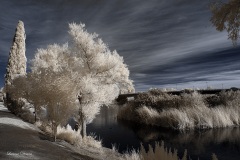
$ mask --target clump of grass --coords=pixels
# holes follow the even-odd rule
[[[156,142],[155,145],[155,151],[151,145],[149,145],[149,150],[147,153],[145,149],[141,144],[141,148],[139,153],[140,155],[143,159],[144,160],[151,160],[149,159],[154,160],[160,159],[173,160],[178,160],[180,159],[177,154],[177,150],[175,148],[173,152],[172,153],[171,149],[168,150],[165,146],[164,148],[164,144],[163,142],[160,144]],[[184,157],[186,157],[186,152],[185,150]]]
[[[73,130],[72,129],[70,125],[67,125],[65,129],[65,127],[62,127],[58,126],[57,129],[57,138],[64,140],[69,143],[73,145],[74,144],[75,144],[77,139],[82,139],[81,135],[80,134],[80,130],[77,131]]]
[[[80,133],[80,130],[77,131],[73,130],[72,130],[71,126],[67,125],[66,127],[62,127],[58,126],[57,129],[57,138],[64,140],[69,143],[77,147],[83,146],[96,148],[101,149],[102,147],[102,141],[100,140],[96,140],[97,137],[92,133],[84,138],[83,139]]]
[[[166,110],[160,113],[159,112],[159,117],[158,119],[167,123],[169,127],[176,129],[184,129],[205,128],[220,128],[232,126],[237,125],[239,125],[240,119],[239,115],[240,111],[239,108],[233,107],[226,108],[226,107],[221,106],[214,108],[209,108],[205,106],[198,106],[193,108],[179,109],[172,109]]]
[[[100,139],[97,140],[97,136],[95,134],[91,133],[90,135],[85,137],[85,138],[82,139],[82,143],[80,143],[80,145],[83,144],[86,146],[96,148],[98,149],[102,149],[103,145],[102,147],[102,140]]]
[[[153,148],[150,144],[149,147],[148,151],[147,152],[141,143],[140,151],[136,151],[134,150],[129,153],[126,153],[123,155],[124,159],[129,160],[187,160],[187,150],[184,151],[184,154],[182,158],[179,157],[176,149],[173,149],[173,152],[172,150],[167,148],[164,146],[164,142],[160,143],[162,144],[156,143],[155,144],[154,150]],[[212,156],[212,160],[217,160],[217,157],[214,153]]]
[[[142,160],[143,159],[139,153],[137,151],[133,150],[131,152],[127,153],[124,154],[123,157],[124,160]]]

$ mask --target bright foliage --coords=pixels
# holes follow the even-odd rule
[[[69,33],[72,41],[61,46],[56,44],[50,45],[45,49],[38,49],[38,50],[32,63],[32,72],[36,74],[42,74],[54,72],[51,76],[57,76],[52,78],[52,84],[59,83],[57,78],[59,74],[63,75],[63,80],[65,75],[71,77],[62,81],[60,85],[64,85],[64,83],[73,83],[72,88],[67,88],[70,92],[75,92],[75,98],[79,100],[80,104],[79,111],[80,114],[87,123],[91,122],[99,111],[101,106],[110,104],[120,93],[134,92],[134,88],[132,82],[129,78],[129,71],[121,56],[120,57],[116,51],[111,52],[107,46],[95,33],[91,34],[86,31],[84,24],[77,24],[73,23],[69,25],[70,28]]]

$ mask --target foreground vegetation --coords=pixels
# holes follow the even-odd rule
[[[99,159],[104,158],[102,159],[117,160],[159,160],[157,159],[166,160],[188,160],[187,151],[185,151],[183,157],[179,157],[176,149],[169,149],[165,147],[163,142],[160,144],[156,143],[154,147],[150,146],[147,151],[142,145],[139,151],[133,150],[124,154],[119,154],[114,145],[112,149],[108,149],[102,146],[101,140],[96,140],[96,135],[95,137],[93,133],[83,138],[80,133],[80,130],[74,130],[68,125],[65,127],[57,126],[57,137],[58,141],[63,140],[70,144],[73,148],[72,149],[77,152],[82,153],[95,159]],[[36,125],[40,129],[46,133],[47,135],[51,135],[52,131],[51,124],[46,121],[42,121],[38,120],[35,124],[34,121],[34,114],[30,111],[33,110],[33,106],[26,102],[22,101],[22,103],[16,105],[19,105],[18,108],[22,108],[18,114],[22,118],[27,121],[30,121]],[[215,154],[213,154],[212,157],[213,160],[216,160],[217,158]],[[83,149],[85,152],[83,153]]]
[[[192,129],[199,128],[197,129],[210,128],[218,128],[234,126],[239,126],[240,122],[240,91],[224,91],[217,95],[202,95],[196,92],[188,93],[184,93],[179,96],[175,95],[171,95],[156,89],[152,89],[146,93],[142,93],[134,100],[129,102],[123,107],[121,109],[118,114],[118,119],[122,119],[140,123],[148,125],[158,126],[182,130],[187,129]]]

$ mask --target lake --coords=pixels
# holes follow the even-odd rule
[[[87,130],[88,134],[93,133],[101,139],[104,147],[112,148],[113,143],[115,145],[119,152],[123,153],[130,150],[135,149],[139,149],[141,142],[146,148],[149,144],[153,145],[157,142],[164,141],[165,146],[169,148],[173,148],[177,149],[180,157],[182,157],[184,150],[187,149],[188,156],[189,156],[193,159],[201,159],[199,160],[211,159],[212,152],[216,154],[219,160],[240,160],[240,128],[236,127],[234,128],[214,129],[210,129],[190,131],[181,132],[163,128],[157,127],[153,127],[136,124],[124,121],[117,121],[117,113],[120,106],[110,107],[111,108],[102,107],[100,113],[94,120],[91,124],[87,125]]]

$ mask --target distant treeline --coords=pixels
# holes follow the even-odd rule
[[[187,89],[182,90],[178,91],[178,90],[167,91],[163,91],[160,89],[150,89],[153,90],[158,90],[165,93],[173,95],[180,95],[185,93],[189,93],[198,92],[200,94],[218,94],[222,92],[235,91],[240,91],[240,89],[235,87],[233,87],[229,89],[203,89],[199,90]],[[122,94],[117,97],[119,98],[115,99],[119,102],[125,103],[127,102],[127,98],[132,98],[130,97],[136,98],[139,94],[146,93],[144,92],[140,92],[138,93]]]

